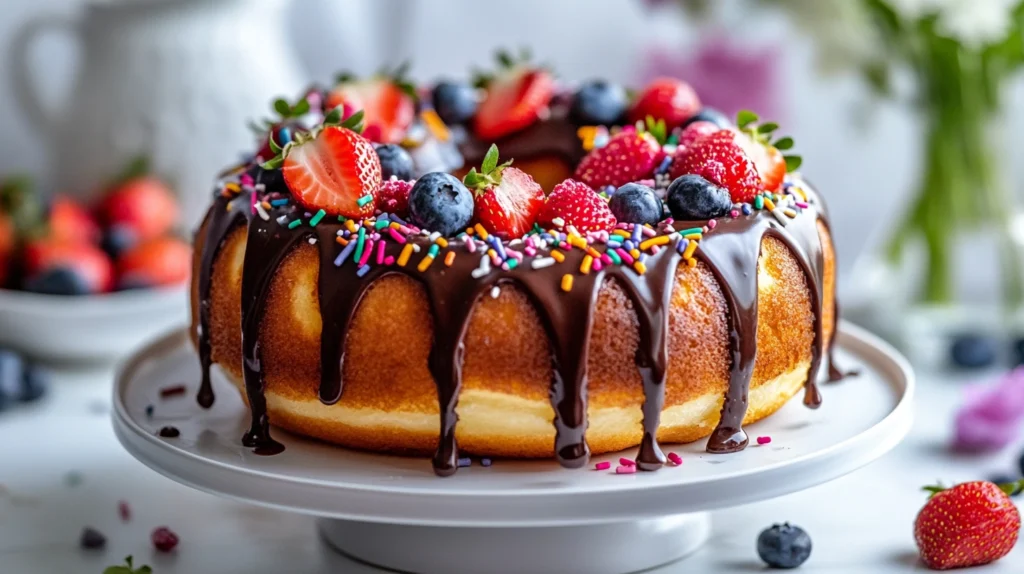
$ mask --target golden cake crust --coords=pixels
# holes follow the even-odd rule
[[[393,274],[376,280],[357,309],[345,345],[343,372],[344,395],[336,405],[324,405],[319,401],[321,320],[318,299],[319,254],[316,246],[300,241],[279,267],[270,286],[260,337],[269,417],[272,425],[344,446],[377,451],[429,454],[438,446],[439,412],[436,388],[426,364],[432,340],[432,317],[423,287],[411,278]],[[465,339],[465,359],[456,433],[460,448],[465,454],[512,457],[552,457],[554,441],[553,410],[550,403],[551,355],[546,333],[528,297],[514,286],[503,286],[497,298],[483,297],[476,305]],[[668,364],[665,399],[658,439],[665,443],[693,441],[708,436],[717,424],[729,377],[727,305],[720,286],[704,263],[695,267],[679,266],[674,283],[669,321]],[[793,253],[778,238],[764,237],[759,265],[757,353],[745,422],[750,423],[772,414],[803,387],[811,363],[814,335],[811,284]],[[611,452],[638,445],[642,436],[643,388],[633,359],[638,341],[638,323],[629,296],[611,279],[602,286],[595,310],[589,357],[587,444],[594,453]],[[241,273],[247,239],[244,225],[229,233],[213,264],[210,297],[210,339],[213,360],[241,391]],[[824,264],[821,308],[824,342],[830,340],[834,326],[835,259],[829,229],[818,221]],[[198,269],[204,245],[197,244],[192,290],[193,332],[198,321]]]

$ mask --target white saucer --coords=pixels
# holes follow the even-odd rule
[[[284,453],[270,457],[257,456],[239,444],[249,416],[239,396],[220,376],[214,376],[218,399],[211,411],[203,411],[193,400],[199,376],[198,362],[184,331],[178,331],[145,348],[123,367],[115,386],[113,418],[116,434],[129,452],[159,473],[196,488],[246,502],[324,517],[321,530],[328,541],[349,555],[397,570],[421,572],[622,572],[644,570],[679,558],[698,548],[710,531],[707,511],[791,493],[842,476],[872,461],[892,449],[908,431],[912,418],[913,376],[905,360],[883,342],[854,325],[841,324],[838,358],[844,367],[860,369],[861,375],[838,384],[821,384],[824,403],[818,410],[808,410],[796,399],[765,421],[746,427],[750,437],[770,436],[773,442],[730,455],[706,455],[703,442],[664,447],[681,455],[685,463],[655,472],[620,476],[608,471],[562,469],[553,461],[496,461],[490,469],[475,464],[448,478],[436,478],[427,459],[403,458],[350,451],[276,431],[275,437],[287,447]],[[184,383],[189,391],[176,399],[159,399],[160,389]],[[180,438],[161,439],[156,432],[168,424],[180,429]],[[636,453],[629,451],[594,459],[613,461]],[[145,415],[148,404],[155,407],[153,417]]]

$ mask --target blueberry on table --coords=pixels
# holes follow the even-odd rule
[[[757,551],[760,558],[770,567],[781,569],[790,569],[798,567],[806,561],[810,555],[812,547],[811,539],[805,531],[799,527],[785,523],[781,525],[776,524],[760,533],[757,542]]]
[[[13,351],[6,349],[0,349],[0,411],[7,405],[19,399],[22,393],[22,379],[24,375],[25,367],[22,357]]]
[[[23,370],[21,391],[18,397],[19,401],[26,403],[33,402],[43,397],[46,393],[48,389],[50,381],[50,376],[48,371],[34,364],[29,364]]]
[[[396,144],[383,144],[375,147],[375,150],[380,160],[382,171],[382,179],[385,181],[394,176],[398,179],[408,181],[413,179],[414,175],[414,163],[410,154],[402,147]]]
[[[667,202],[673,218],[680,220],[706,220],[724,216],[732,209],[732,200],[728,190],[711,182],[699,175],[687,174],[676,178],[670,185],[667,191]]]
[[[609,207],[618,222],[626,223],[655,225],[663,219],[663,205],[661,200],[650,187],[637,183],[627,183],[619,188],[613,193],[609,202]]]
[[[995,363],[997,356],[996,342],[992,338],[979,335],[966,334],[954,337],[950,349],[950,359],[953,365],[958,367],[972,369],[987,367]]]
[[[94,528],[88,527],[83,529],[80,538],[80,547],[84,549],[93,550],[99,550],[105,548],[107,541],[106,536]]]
[[[419,179],[410,192],[409,201],[410,218],[414,224],[429,231],[438,232],[445,236],[451,236],[466,228],[473,216],[474,208],[473,196],[464,184],[455,177],[447,173],[433,172],[425,175]]]
[[[708,107],[704,107],[695,115],[686,120],[683,127],[698,121],[705,121],[710,122],[722,128],[729,128],[733,126],[732,120],[724,113],[713,108]]]
[[[610,125],[619,123],[625,113],[628,106],[628,99],[626,91],[622,86],[602,80],[595,80],[583,84],[575,94],[570,109],[570,120],[577,125]]]
[[[447,124],[462,124],[467,122],[475,115],[479,103],[476,91],[470,84],[455,82],[441,82],[435,86],[432,92],[432,102],[435,110],[440,118]]]

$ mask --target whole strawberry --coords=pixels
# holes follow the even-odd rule
[[[735,133],[736,143],[742,147],[755,164],[762,179],[762,188],[774,192],[779,190],[787,173],[796,170],[801,164],[801,157],[796,155],[784,155],[782,150],[790,150],[794,144],[791,137],[783,137],[772,141],[773,132],[779,127],[773,122],[761,123],[759,118],[754,112],[744,110],[737,115],[737,129]]]
[[[377,207],[380,211],[404,217],[408,215],[409,199],[409,195],[414,183],[409,181],[402,180],[392,177],[383,182],[377,194]]]
[[[550,228],[556,227],[555,219],[560,219],[567,225],[572,225],[581,233],[593,231],[606,231],[612,229],[617,222],[608,205],[607,201],[586,184],[572,179],[567,179],[553,188],[538,216],[538,222],[543,226]]]
[[[734,203],[751,202],[763,189],[760,175],[754,162],[736,141],[736,134],[730,130],[721,130],[696,140],[690,148],[680,148],[673,161],[670,171],[671,178],[675,179],[683,175],[692,174],[699,175],[709,181],[727,189]]]
[[[985,481],[977,481],[957,485],[951,488],[929,487],[924,490],[934,493],[916,517],[914,528],[914,535],[923,562],[931,569],[941,570],[981,565],[995,561],[1009,553],[1016,543],[1021,525],[1019,512],[1003,488],[1012,489],[1020,485],[1013,484],[1001,486]]]
[[[498,147],[492,144],[484,158],[480,173],[474,167],[464,178],[465,185],[474,195],[474,212],[477,219],[484,227],[492,233],[510,238],[517,238],[526,234],[532,227],[545,201],[544,189],[528,174],[511,166],[511,161],[500,165]]]
[[[325,101],[328,110],[338,107],[352,111],[363,110],[366,128],[363,135],[372,141],[384,143],[397,143],[401,141],[414,121],[416,104],[414,88],[405,77],[406,66],[402,66],[393,72],[379,75],[368,79],[358,80],[346,75],[339,77],[336,85],[328,93]]]
[[[599,188],[609,185],[616,187],[650,177],[656,167],[661,151],[661,146],[655,136],[648,132],[626,129],[611,138],[605,146],[592,150],[579,164],[575,173],[576,179],[594,188]]]
[[[648,116],[658,119],[664,120],[670,129],[680,125],[700,111],[701,105],[699,98],[693,88],[684,82],[673,78],[656,78],[639,95],[629,113],[630,122],[644,121]]]
[[[478,137],[484,140],[494,140],[527,127],[535,123],[554,95],[555,85],[554,78],[550,72],[540,67],[530,65],[525,57],[515,60],[508,53],[498,52],[498,59],[501,67],[498,73],[486,81],[486,95],[476,111],[473,127]]]
[[[706,135],[709,135],[723,129],[711,122],[707,121],[695,121],[684,128],[680,134],[678,143],[677,154],[690,147],[699,139]]]

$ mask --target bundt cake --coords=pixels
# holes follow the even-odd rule
[[[733,121],[702,105],[690,85],[675,79],[658,79],[630,99],[623,88],[602,80],[571,87],[557,83],[548,70],[503,56],[499,73],[476,84],[445,82],[418,91],[397,74],[359,80],[344,76],[331,88],[311,90],[296,103],[274,102],[278,118],[265,122],[262,150],[221,177],[209,211],[196,232],[192,297],[193,335],[204,370],[198,403],[211,406],[210,365],[217,364],[251,408],[252,425],[242,442],[264,455],[284,449],[271,436],[270,425],[347,447],[393,453],[432,456],[436,473],[450,475],[465,457],[556,458],[566,467],[583,467],[590,455],[638,446],[637,467],[654,471],[666,461],[658,443],[694,441],[708,436],[708,452],[733,452],[748,444],[742,425],[770,416],[803,387],[805,404],[813,408],[822,401],[814,380],[836,330],[835,259],[824,203],[796,172],[800,158],[784,154],[794,143],[748,111]]]

